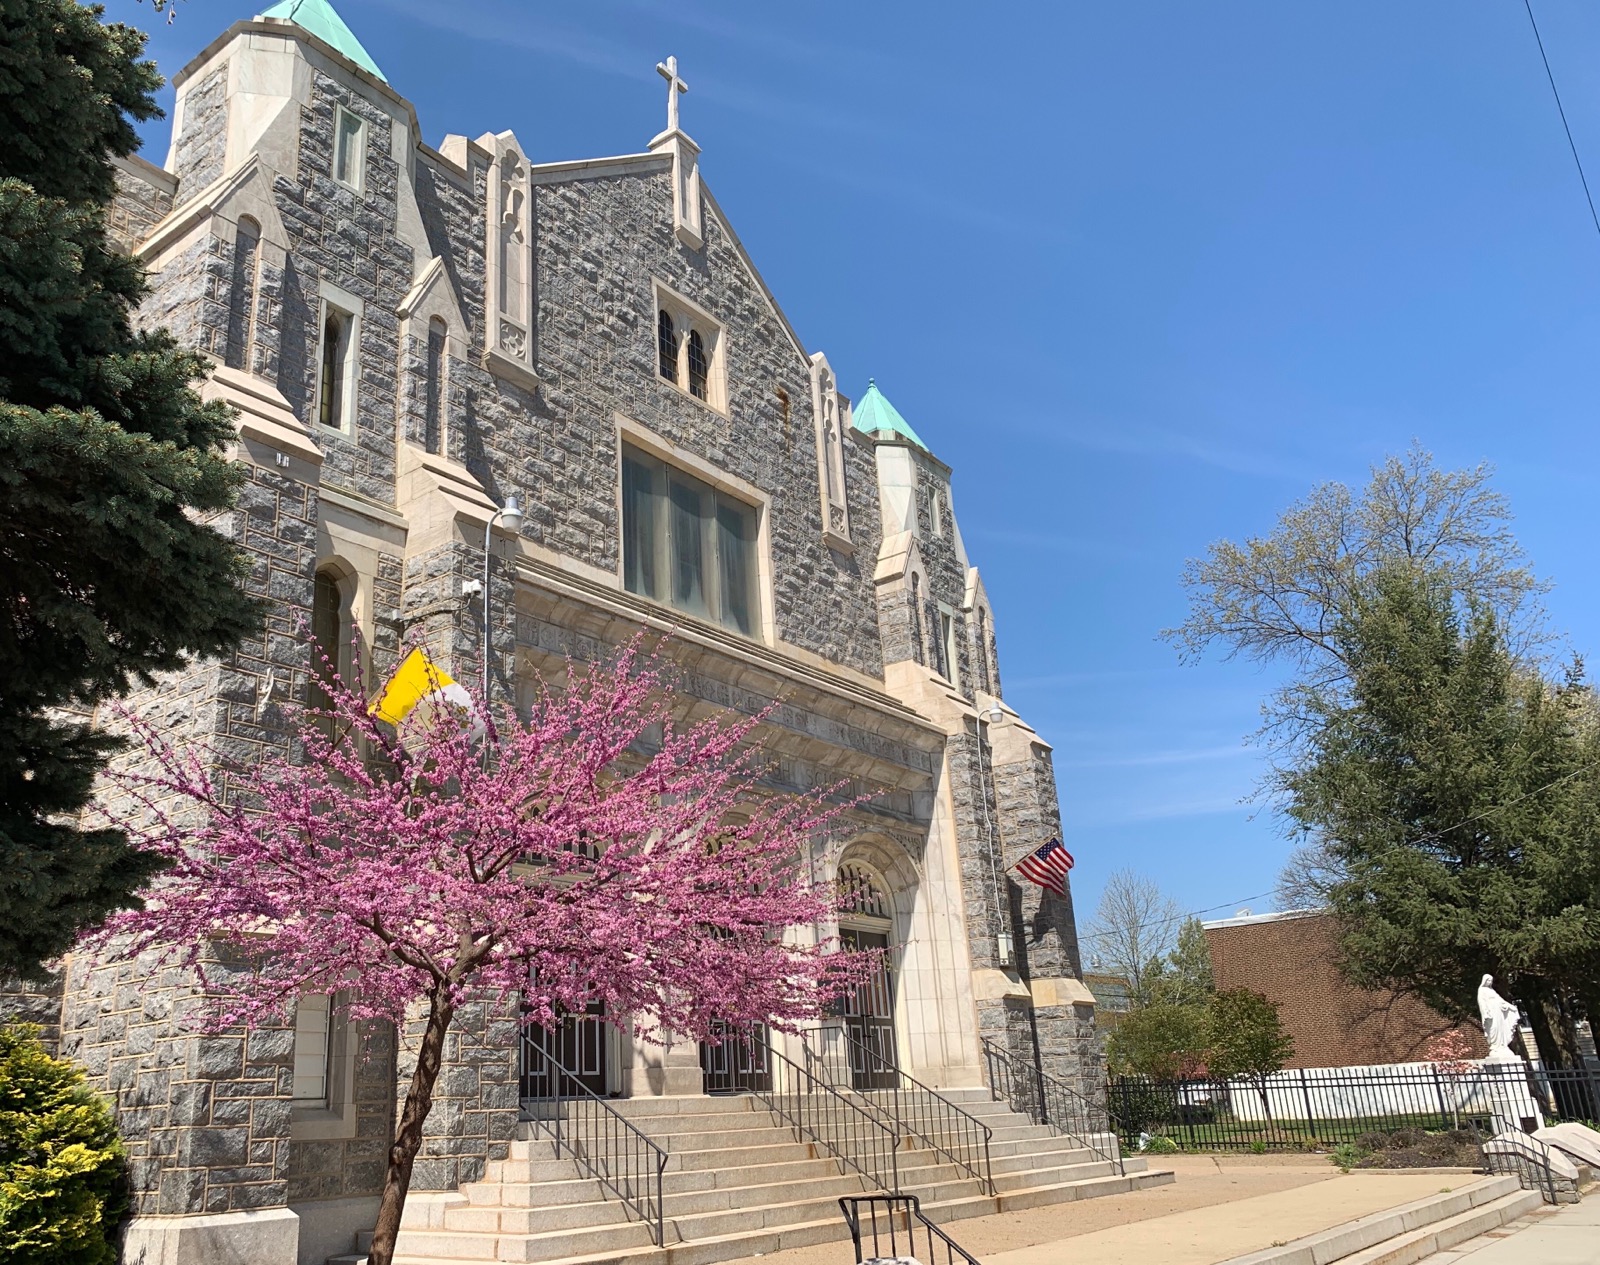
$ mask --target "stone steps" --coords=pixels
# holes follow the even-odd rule
[[[662,1180],[666,1247],[654,1246],[648,1225],[596,1180],[584,1176],[571,1159],[553,1159],[548,1134],[526,1125],[507,1159],[489,1165],[484,1178],[455,1194],[425,1196],[408,1205],[396,1265],[455,1265],[466,1262],[521,1262],[540,1265],[702,1265],[799,1246],[849,1238],[837,1201],[841,1195],[866,1192],[870,1183],[779,1122],[755,1098],[635,1100],[613,1104],[637,1127],[669,1150],[669,1163]],[[932,1219],[941,1222],[1122,1192],[1171,1180],[1171,1173],[1149,1171],[1143,1159],[1128,1159],[1126,1173],[1074,1139],[1058,1136],[992,1103],[973,1101],[996,1133],[991,1152],[996,1194],[988,1194],[972,1174],[917,1139],[897,1155],[901,1189],[918,1196]],[[334,1258],[330,1265],[358,1265],[361,1255]]]

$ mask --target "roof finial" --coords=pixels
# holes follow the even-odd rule
[[[668,80],[669,84],[667,133],[679,131],[679,95],[688,91],[688,84],[679,77],[676,56],[669,56],[664,63],[658,63],[657,68],[658,74]]]

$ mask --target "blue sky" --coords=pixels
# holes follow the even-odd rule
[[[538,162],[641,150],[663,123],[665,92],[654,63],[673,52],[690,87],[683,124],[704,148],[703,172],[808,347],[824,349],[854,395],[870,374],[955,473],[955,509],[996,606],[1006,695],[1054,746],[1080,916],[1087,917],[1109,872],[1130,865],[1156,878],[1185,908],[1264,909],[1289,843],[1253,794],[1262,764],[1247,742],[1272,677],[1245,663],[1182,666],[1156,633],[1183,616],[1179,569],[1211,540],[1267,530],[1281,509],[1322,480],[1361,481],[1370,463],[1419,439],[1449,466],[1493,462],[1535,566],[1554,581],[1552,620],[1585,653],[1597,642],[1593,512],[1600,459],[1600,247],[1519,0],[1343,0],[1339,4],[1171,0],[960,5],[882,3],[757,5],[499,0],[335,0],[395,87],[416,103],[426,140],[512,128]],[[1535,8],[1580,150],[1600,178],[1600,5],[1537,0]],[[151,51],[169,74],[255,4],[189,0],[167,26],[134,0],[108,0],[108,15],[152,28]],[[146,153],[164,157],[165,127],[155,126]]]

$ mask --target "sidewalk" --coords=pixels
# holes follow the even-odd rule
[[[1168,1155],[1152,1157],[1152,1166],[1175,1169],[1177,1182],[1137,1192],[948,1223],[944,1229],[987,1265],[1081,1265],[1151,1261],[1166,1265],[1208,1265],[1250,1251],[1476,1180],[1472,1174],[1341,1174],[1324,1155],[1216,1156]],[[849,1265],[854,1255],[847,1240],[784,1251],[727,1265]],[[1194,1241],[1201,1226],[1206,1240]]]
[[[1472,1240],[1452,1250],[1429,1257],[1424,1265],[1600,1265],[1600,1191],[1591,1187],[1583,1202],[1536,1215],[1495,1233]]]
[[[1355,1172],[1291,1189],[1100,1230],[1070,1238],[1071,1265],[1126,1265],[1130,1262],[1159,1262],[1163,1265],[1208,1265],[1264,1249],[1476,1180],[1472,1175],[1415,1175]],[[987,1265],[1060,1265],[1069,1255],[1061,1240],[981,1257]]]

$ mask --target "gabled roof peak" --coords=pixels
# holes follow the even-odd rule
[[[861,400],[853,406],[854,428],[869,434],[884,431],[893,432],[909,440],[925,451],[932,452],[905,419],[876,386],[875,379],[869,378],[869,385]]]
[[[256,16],[258,20],[275,19],[293,23],[326,43],[360,67],[387,84],[387,78],[328,0],[280,0]]]

